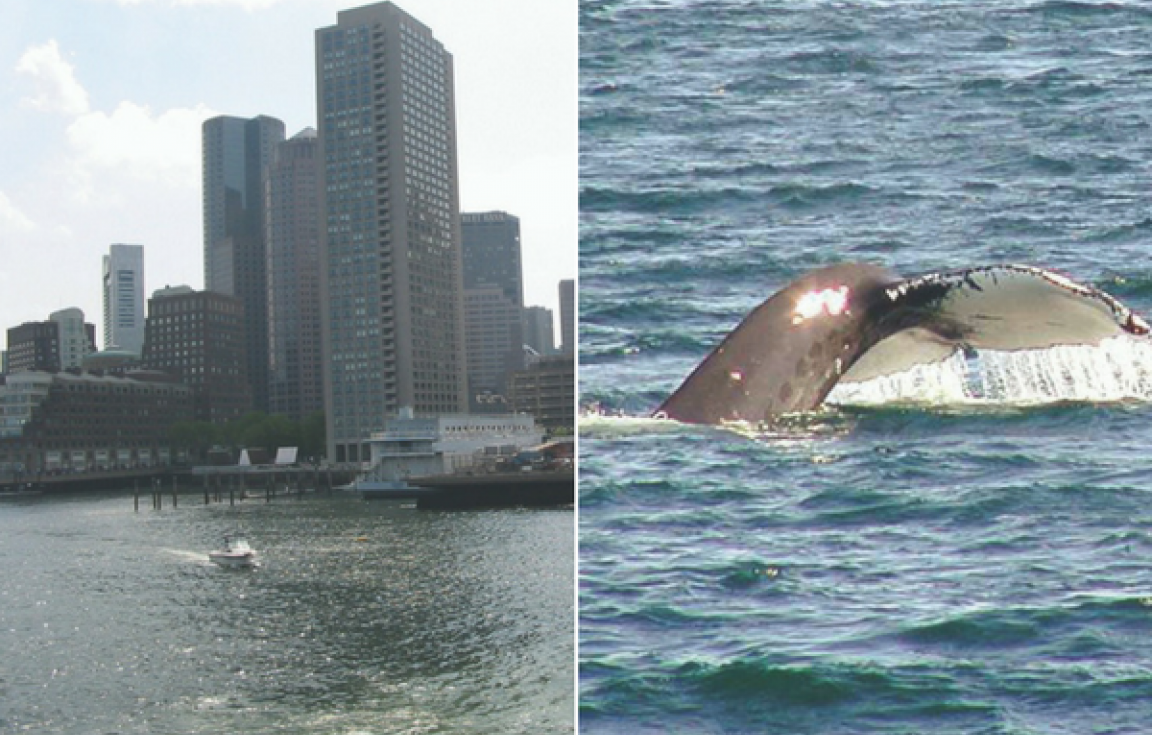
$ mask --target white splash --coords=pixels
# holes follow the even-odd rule
[[[1123,335],[1106,340],[1097,345],[1070,345],[1018,352],[984,351],[967,356],[960,352],[939,363],[917,366],[905,372],[860,383],[844,383],[836,386],[826,401],[835,405],[877,405],[896,402],[939,404],[987,403],[1010,404],[1033,404],[1066,401],[1111,402],[1127,400],[1152,401],[1152,341]]]

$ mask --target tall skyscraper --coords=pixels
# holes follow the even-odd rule
[[[492,396],[504,397],[507,391],[507,381],[512,372],[523,368],[523,328],[522,319],[523,297],[520,228],[519,219],[505,212],[461,213],[463,277],[465,292],[465,326],[470,408],[474,413],[506,409],[508,404],[492,400]]]
[[[266,178],[267,193],[266,228],[268,297],[269,381],[269,412],[301,420],[310,413],[323,410],[323,393],[319,283],[321,188],[319,183],[318,142],[315,129],[307,128],[277,147]]]
[[[575,326],[576,322],[575,307],[575,283],[573,279],[559,281],[559,294],[561,317],[562,344],[561,351],[566,354],[574,355],[576,351],[576,331]]]
[[[112,244],[108,255],[103,256],[103,333],[105,350],[114,348],[140,355],[145,335],[145,315],[143,246],[130,244]]]
[[[337,25],[316,30],[317,110],[325,192],[325,240],[321,261],[326,413],[328,420],[329,458],[338,462],[367,460],[369,433],[382,430],[386,419],[405,406],[419,415],[463,413],[467,406],[453,74],[453,59],[427,27],[388,1],[338,13]]]
[[[265,192],[264,177],[276,146],[286,138],[284,124],[279,120],[265,116],[248,119],[220,116],[205,121],[202,128],[204,249],[205,290],[237,297],[243,302],[246,319],[247,372],[255,409],[268,410],[268,352],[265,223]]]

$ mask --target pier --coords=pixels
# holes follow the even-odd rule
[[[187,504],[234,503],[238,500],[264,499],[267,503],[277,497],[342,489],[355,478],[355,470],[344,467],[309,467],[266,465],[236,466],[238,465],[173,468],[150,468],[38,476],[0,481],[0,493],[35,492],[60,494],[99,491],[131,491],[135,510],[150,505],[155,510]],[[569,465],[559,469],[537,469],[518,471],[495,471],[431,475],[411,478],[401,486],[360,491],[364,499],[414,500],[418,509],[425,510],[515,507],[555,507],[575,504],[575,478],[573,468]]]
[[[547,507],[571,505],[575,502],[575,471],[569,466],[558,470],[512,471],[469,474],[459,473],[411,478],[405,487],[361,491],[364,499],[416,500],[417,509],[459,509],[509,507]]]
[[[186,493],[194,493],[221,499],[228,493],[250,493],[255,490],[273,495],[283,492],[302,492],[306,490],[329,491],[350,481],[356,473],[352,469],[332,466],[324,467],[258,465],[247,466],[160,467],[51,474],[47,473],[6,478],[0,482],[0,493],[11,493],[28,491],[48,493],[75,493],[97,491],[132,490],[134,495],[153,495],[161,491],[166,497]]]

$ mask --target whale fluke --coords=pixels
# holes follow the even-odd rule
[[[841,264],[810,272],[769,298],[745,318],[658,409],[657,414],[688,423],[717,423],[725,421],[767,422],[780,415],[815,410],[838,382],[860,382],[947,359],[960,350],[1032,350],[1067,344],[1094,344],[1123,333],[1140,336],[1149,334],[1147,323],[1112,296],[1049,271],[1025,265],[999,265],[928,274],[905,280],[875,265]]]

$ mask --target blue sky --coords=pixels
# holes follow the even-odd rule
[[[98,346],[102,346],[101,257],[114,242],[144,244],[147,294],[166,285],[203,286],[199,124],[212,115],[269,115],[283,120],[289,136],[315,123],[314,30],[335,23],[338,11],[367,3],[326,0],[15,0],[6,4],[0,35],[0,138],[3,142],[0,185],[0,329],[47,318],[51,311],[76,306],[97,326]],[[464,211],[505,210],[521,218],[526,302],[558,310],[557,281],[577,275],[577,0],[398,0],[396,4],[429,26],[455,59],[461,203]]]

